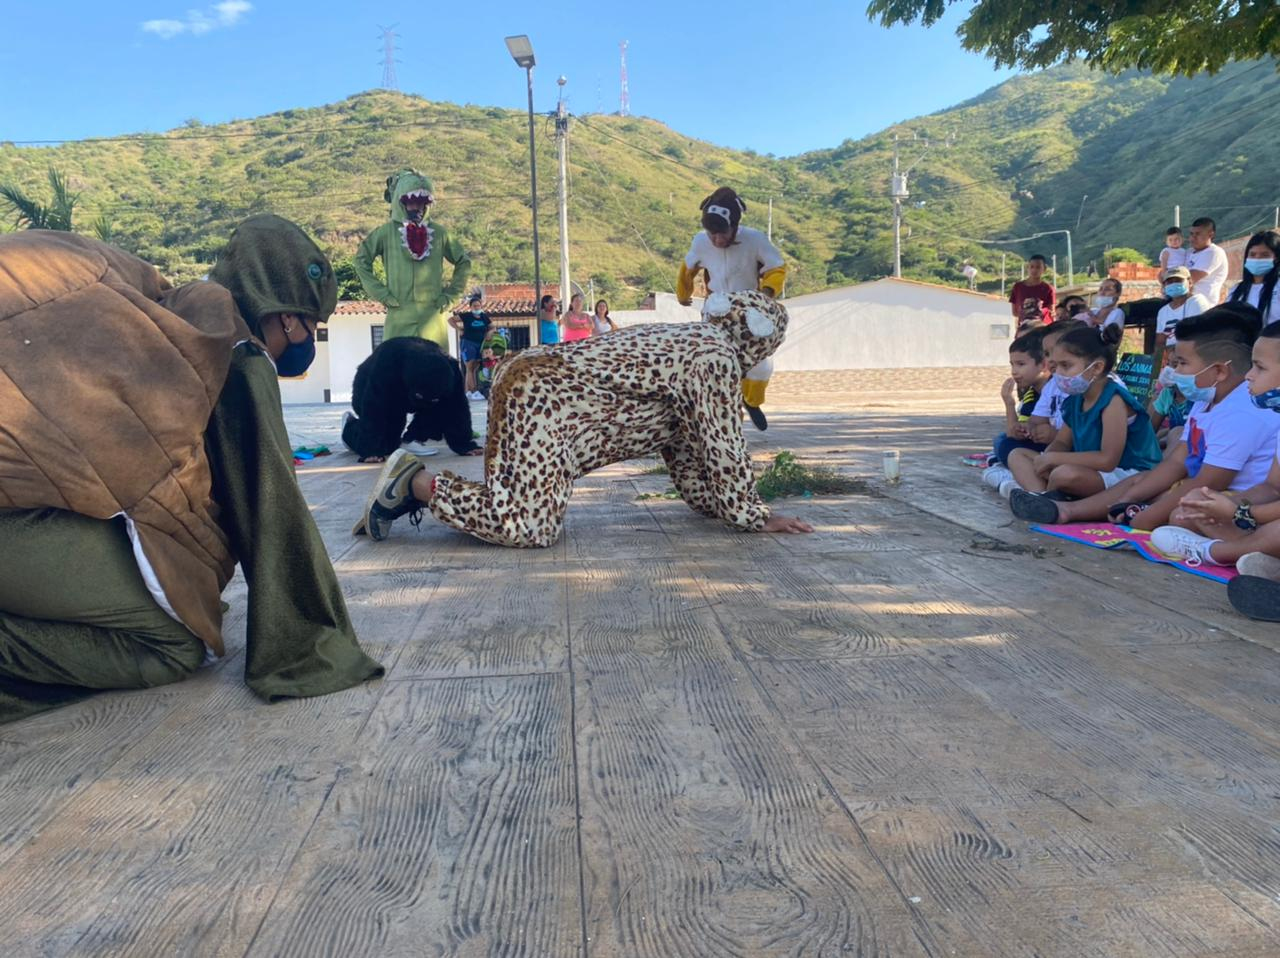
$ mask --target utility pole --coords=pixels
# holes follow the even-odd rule
[[[893,200],[894,214],[894,277],[901,278],[901,202],[909,195],[905,176],[899,173],[899,153],[897,143],[898,139],[895,134],[894,141],[893,166],[891,181],[891,195]]]
[[[894,206],[894,276],[901,278],[901,244],[902,202],[909,197],[908,178],[911,171],[924,159],[932,146],[926,139],[923,151],[905,170],[900,170],[899,161],[898,138],[895,133],[894,140],[893,167],[891,178],[891,194]],[[950,134],[943,140],[944,146],[950,146],[954,141],[954,137]]]
[[[1174,226],[1180,228],[1180,205],[1175,205],[1174,210]]]
[[[1274,217],[1273,228],[1280,229],[1280,206],[1275,208]]]
[[[771,243],[772,241],[773,208],[773,201],[771,196],[768,201],[768,223],[767,236]]]
[[[1004,297],[1006,292],[1006,263],[1007,253],[1002,252],[1001,269],[1001,296]]]
[[[569,262],[567,198],[567,143],[568,121],[563,94],[566,79],[563,75],[558,78],[557,83],[560,89],[560,96],[557,105],[555,132],[557,142],[559,171],[558,184],[560,247],[560,294],[562,310],[572,297]]]
[[[1056,253],[1051,256],[1052,262],[1052,272],[1054,277],[1054,281],[1053,285],[1056,287],[1059,285],[1057,268]]]

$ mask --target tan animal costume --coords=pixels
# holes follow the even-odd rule
[[[266,214],[242,223],[207,281],[172,289],[152,266],[96,240],[64,233],[29,231],[0,237],[0,618],[0,723],[77,699],[96,689],[149,687],[179,680],[195,669],[209,652],[222,655],[220,594],[239,560],[249,583],[245,679],[261,696],[315,695],[349,686],[382,671],[359,649],[329,559],[294,477],[274,366],[261,344],[263,317],[288,312],[323,322],[334,308],[336,286],[326,257],[298,227]]]
[[[774,352],[786,335],[787,311],[765,293],[755,291],[708,297],[702,323],[644,325],[577,342],[528,349],[500,365],[491,393],[484,482],[472,482],[447,472],[439,476],[429,508],[438,520],[491,543],[520,547],[547,547],[558,539],[575,479],[609,463],[661,452],[673,483],[690,508],[746,531],[760,531],[771,513],[758,494],[739,419],[739,384],[744,372]],[[411,499],[398,514],[423,507]],[[379,522],[377,514],[366,511],[366,524]]]

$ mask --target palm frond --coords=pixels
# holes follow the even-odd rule
[[[31,198],[18,186],[11,184],[0,184],[0,199],[7,203],[15,217],[14,226],[37,229],[48,228],[50,213],[48,209]]]

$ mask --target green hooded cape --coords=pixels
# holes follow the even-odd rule
[[[327,551],[296,480],[275,369],[259,343],[249,339],[235,347],[228,376],[204,438],[210,455],[214,498],[222,508],[219,519],[245,575],[249,593],[245,676],[248,685],[266,699],[327,694],[382,674],[383,669],[360,649]],[[247,219],[237,228],[209,278],[229,289],[253,337],[261,339],[263,318],[274,313],[299,313],[325,323],[336,306],[336,282],[328,259],[300,228],[279,216],[264,214]]]
[[[383,339],[412,336],[429,339],[448,349],[448,315],[465,290],[472,262],[460,245],[443,226],[429,221],[430,205],[421,224],[428,230],[429,238],[425,254],[418,258],[410,251],[405,233],[406,219],[401,197],[417,189],[432,194],[431,180],[412,170],[403,170],[389,177],[385,197],[390,203],[390,219],[366,237],[355,255],[354,266],[368,297],[388,307]],[[380,282],[373,271],[374,260],[381,257],[387,282]],[[443,265],[446,260],[454,267],[449,284],[444,284]]]

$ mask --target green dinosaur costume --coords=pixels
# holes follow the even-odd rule
[[[464,291],[471,268],[470,258],[443,226],[428,221],[429,206],[435,201],[430,180],[414,170],[403,170],[389,176],[384,196],[390,204],[390,219],[366,237],[354,258],[354,266],[368,297],[388,307],[383,339],[411,336],[433,340],[448,350],[447,316]],[[373,272],[374,260],[381,257],[387,280],[382,283]],[[443,265],[446,260],[454,267],[449,284],[444,284]]]

